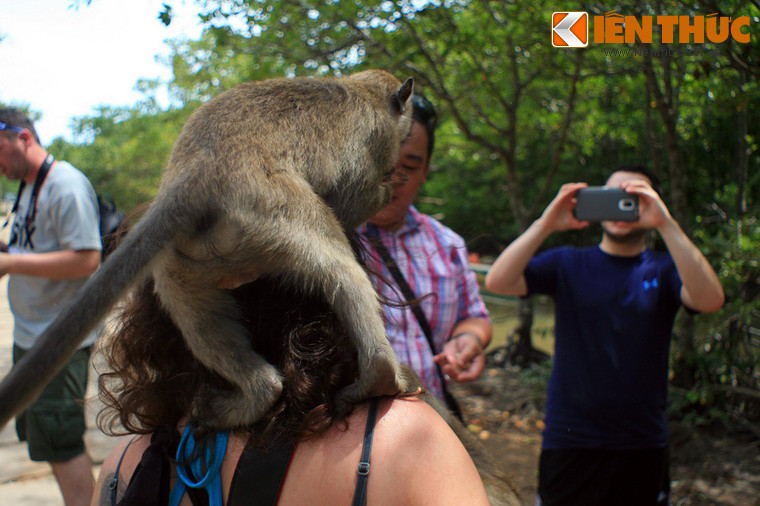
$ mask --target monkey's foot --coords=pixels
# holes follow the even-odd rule
[[[409,382],[407,378],[403,373],[393,350],[389,347],[375,349],[369,358],[367,366],[360,368],[360,377],[356,382],[343,389],[338,395],[337,406],[340,411],[348,411],[352,405],[369,398],[379,396],[390,396],[417,390]]]
[[[250,426],[268,413],[279,398],[283,389],[281,376],[273,366],[270,371],[258,371],[253,380],[247,385],[245,390],[222,390],[209,388],[199,393],[198,397],[193,401],[191,422],[199,428],[213,430],[231,430]]]

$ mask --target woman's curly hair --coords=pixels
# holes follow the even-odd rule
[[[317,294],[296,288],[277,277],[264,277],[233,291],[250,333],[252,348],[281,370],[284,380],[284,392],[268,414],[249,428],[253,436],[262,443],[283,438],[293,441],[319,435],[348,414],[339,412],[335,402],[337,392],[354,381],[358,377],[356,351],[348,335],[327,303]],[[191,404],[198,391],[209,386],[216,388],[233,388],[224,380],[204,367],[190,352],[180,332],[156,296],[152,279],[136,289],[121,311],[117,328],[98,346],[98,355],[105,359],[106,369],[99,376],[99,394],[106,407],[98,414],[98,427],[111,435],[128,433],[147,434],[163,427],[174,427],[191,412]]]

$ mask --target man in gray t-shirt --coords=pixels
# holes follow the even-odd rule
[[[2,108],[0,112],[0,172],[9,179],[22,181],[23,188],[19,196],[7,251],[0,253],[0,277],[9,275],[8,294],[14,321],[14,364],[20,359],[99,265],[101,244],[97,200],[94,190],[84,174],[66,162],[56,162],[40,144],[32,122],[18,109]],[[83,435],[85,429],[83,401],[87,383],[89,350],[98,335],[96,331],[88,338],[63,371],[56,376],[37,400],[23,413],[17,417],[16,425],[19,439],[27,441],[31,460],[49,462],[62,493],[66,505],[89,504],[93,489],[92,463],[84,447]]]

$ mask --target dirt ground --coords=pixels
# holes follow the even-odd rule
[[[461,402],[470,430],[478,435],[520,491],[524,505],[534,504],[536,490],[538,458],[540,450],[544,394],[542,375],[546,376],[546,369],[527,371],[510,367],[504,368],[490,364],[480,379],[473,383],[453,385],[452,391]],[[672,505],[679,506],[723,505],[760,506],[760,441],[745,434],[710,434],[698,433],[674,423],[671,429],[671,451]]]

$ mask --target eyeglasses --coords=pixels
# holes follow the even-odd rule
[[[21,133],[23,132],[23,128],[7,124],[4,122],[0,121],[0,131],[12,131],[17,133]]]

